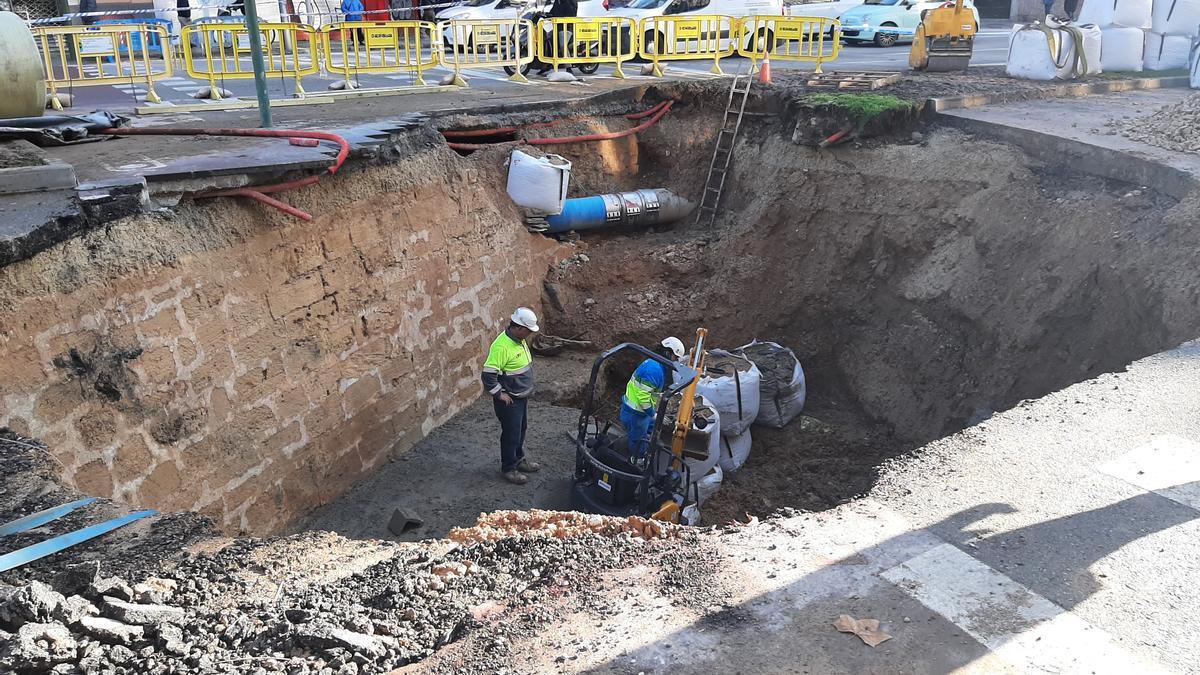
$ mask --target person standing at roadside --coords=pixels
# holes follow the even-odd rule
[[[482,372],[483,389],[493,398],[494,411],[501,425],[500,449],[501,453],[501,475],[513,484],[525,484],[528,480],[527,473],[540,471],[540,465],[525,458],[523,445],[527,426],[527,403],[535,388],[530,347],[527,340],[539,330],[535,313],[530,308],[520,307],[512,314],[508,327],[491,344]]]
[[[343,0],[340,7],[341,12],[344,16],[344,20],[352,22],[363,21],[363,18],[365,9],[362,0]],[[357,28],[353,30],[357,38],[358,43],[363,44],[364,40],[363,29]]]
[[[81,13],[92,13],[97,11],[97,0],[80,0],[78,10]],[[85,16],[81,18],[83,25],[89,25],[94,24],[98,17],[94,16]]]
[[[578,5],[577,0],[554,0],[548,14],[550,18],[573,18],[578,16]],[[571,45],[568,44],[568,37],[569,33],[567,27],[562,27],[553,34],[549,52],[560,58],[568,56]],[[537,71],[539,75],[545,75],[551,69],[551,65],[545,65]],[[566,71],[571,72],[572,68],[569,64]]]

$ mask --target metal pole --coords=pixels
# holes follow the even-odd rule
[[[254,72],[254,79],[262,128],[271,128],[272,122],[269,95],[268,95],[262,44],[257,11],[257,0],[245,0],[243,6],[250,41],[251,55]]]

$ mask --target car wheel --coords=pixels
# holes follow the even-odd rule
[[[879,47],[891,47],[897,44],[899,37],[897,33],[893,32],[877,32],[874,36],[874,44]],[[881,28],[896,28],[895,24],[884,24]]]

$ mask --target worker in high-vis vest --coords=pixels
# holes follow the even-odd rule
[[[646,359],[638,367],[628,381],[621,405],[620,420],[627,433],[629,455],[632,462],[639,463],[644,462],[648,450],[652,426],[662,394],[669,381],[670,372],[666,366],[653,359]],[[668,337],[662,341],[655,351],[668,360],[681,361],[687,352],[682,341],[674,337]]]
[[[535,313],[530,308],[520,307],[512,315],[508,327],[492,343],[483,367],[482,378],[484,390],[492,397],[495,413],[501,424],[501,473],[507,481],[521,485],[528,481],[527,473],[539,471],[541,465],[525,458],[523,447],[527,424],[527,401],[535,388],[530,348],[527,340],[539,330]]]

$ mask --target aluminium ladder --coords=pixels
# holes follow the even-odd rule
[[[714,149],[703,193],[695,221],[697,225],[704,224],[711,227],[716,217],[725,181],[753,79],[752,74],[744,77],[745,87],[739,87],[739,83],[744,80],[741,74],[735,76],[732,82],[722,124]]]

